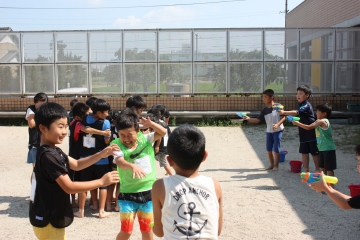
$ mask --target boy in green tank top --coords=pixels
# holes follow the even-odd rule
[[[317,142],[317,146],[319,150],[319,166],[321,171],[325,174],[329,176],[334,176],[334,171],[336,168],[336,160],[335,145],[332,136],[332,129],[330,123],[328,119],[330,117],[332,109],[327,103],[316,106],[317,120],[313,123],[309,125],[303,124],[298,121],[292,121],[293,125],[295,125],[307,130],[314,129],[315,127],[316,138]]]
[[[166,133],[166,129],[147,118],[142,118],[138,121],[138,115],[131,109],[127,108],[121,112],[116,120],[116,127],[118,131],[119,137],[110,143],[119,146],[120,150],[113,153],[120,180],[120,193],[118,197],[118,201],[120,209],[120,213],[121,229],[117,236],[117,240],[130,238],[133,228],[133,223],[137,214],[142,236],[142,239],[153,239],[153,233],[150,224],[153,220],[153,211],[151,197],[151,192],[152,186],[156,179],[155,162],[154,150],[152,144],[157,140],[161,139]],[[143,134],[140,130],[139,124],[142,124],[142,128],[152,128],[154,131],[148,134]]]

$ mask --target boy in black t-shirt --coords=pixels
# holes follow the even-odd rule
[[[335,203],[341,208],[345,210],[354,209],[360,209],[360,195],[355,196],[353,197],[343,194],[340,192],[334,189],[326,183],[323,177],[322,177],[320,181],[308,184],[312,189],[316,191],[321,193],[325,192],[331,199],[334,203]],[[355,152],[357,156],[357,170],[359,174],[360,172],[360,144],[355,147]],[[321,176],[323,176],[323,172],[321,172]]]
[[[302,155],[302,161],[304,168],[304,172],[309,172],[309,153],[312,155],[315,167],[315,172],[320,172],[319,163],[319,151],[317,147],[316,135],[315,134],[315,129],[308,130],[302,129],[304,128],[299,127],[299,132],[300,144],[299,151]],[[297,99],[299,103],[299,108],[296,110],[287,111],[279,110],[279,114],[284,115],[297,116],[301,117],[299,122],[307,125],[311,125],[315,120],[315,115],[313,109],[311,105],[308,101],[311,95],[311,89],[307,85],[303,85],[297,88]]]
[[[79,192],[83,192],[103,186],[118,182],[119,180],[117,172],[113,171],[96,180],[87,182],[72,182],[68,175],[69,169],[78,171],[91,165],[100,159],[108,156],[118,149],[116,146],[109,146],[102,151],[88,157],[78,160],[68,157],[61,149],[56,147],[56,144],[61,144],[67,136],[67,125],[68,115],[65,109],[61,105],[51,102],[40,106],[35,116],[36,128],[40,135],[40,146],[38,149],[34,171],[35,179],[33,179],[33,183],[31,195],[33,200],[30,202],[29,217],[35,234],[38,239],[66,239],[65,232],[65,227],[69,226],[73,220],[73,213],[70,200],[70,194]]]

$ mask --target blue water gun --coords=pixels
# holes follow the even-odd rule
[[[301,119],[299,117],[289,116],[287,116],[287,120],[290,122],[294,121],[298,121]]]

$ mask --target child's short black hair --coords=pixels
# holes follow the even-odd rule
[[[108,102],[103,99],[96,99],[92,104],[91,108],[93,112],[93,114],[96,114],[98,111],[103,112],[108,111],[110,110],[110,106]]]
[[[160,111],[161,117],[164,116],[165,112],[166,109],[164,105],[160,104],[155,104],[157,105],[154,105],[150,108],[152,109],[156,109]]]
[[[92,109],[92,105],[96,99],[99,99],[95,97],[90,97],[86,100],[86,104]]]
[[[326,117],[329,118],[331,114],[332,110],[331,106],[326,103],[324,104],[318,105],[316,106],[316,110],[318,110],[323,113],[325,112],[327,114]]]
[[[70,102],[70,107],[74,107],[74,105],[79,101],[76,99],[72,99]]]
[[[303,91],[306,95],[310,95],[307,97],[310,98],[312,92],[309,86],[305,85],[302,85],[298,87],[297,90],[298,91]]]
[[[60,104],[53,102],[43,103],[36,111],[35,116],[36,129],[40,134],[40,131],[39,126],[42,125],[49,129],[51,124],[57,120],[63,118],[68,118],[68,116],[67,112],[64,107],[63,108]]]
[[[161,117],[162,116],[159,110],[155,108],[151,108],[147,113],[147,114],[151,114],[154,115],[154,116],[157,120],[158,122]]]
[[[41,92],[37,93],[34,97],[34,103],[41,102],[46,102],[48,101],[48,97],[45,93]]]
[[[355,149],[354,149],[357,156],[360,156],[360,144],[359,144],[357,145],[356,145]]]
[[[169,137],[168,141],[167,148],[168,153],[171,158],[176,164],[180,168],[184,170],[193,170],[197,169],[200,165],[204,157],[205,151],[205,136],[200,130],[195,127],[191,125],[181,125],[174,130]]]
[[[86,114],[89,110],[90,107],[84,103],[82,102],[79,102],[75,103],[72,110],[74,119],[77,116],[81,118],[82,119]]]
[[[119,115],[119,111],[117,110],[112,109],[108,111],[110,112],[109,113],[107,118],[111,123],[114,119],[115,121]]]
[[[273,90],[271,89],[268,89],[264,90],[262,94],[266,95],[270,97],[274,97],[274,93],[275,94]]]
[[[147,107],[146,103],[142,97],[137,95],[135,96],[131,96],[127,99],[126,103],[126,107],[129,108],[135,107],[137,109],[145,108]]]
[[[128,108],[126,108],[120,112],[116,120],[116,127],[118,131],[121,130],[129,128],[134,127],[137,132],[139,130],[138,117],[137,113],[132,109]]]
[[[157,123],[159,122],[159,120],[158,116],[157,116],[153,113],[149,112],[151,113],[148,112],[145,117],[145,118],[149,117],[150,120]]]

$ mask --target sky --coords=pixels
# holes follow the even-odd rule
[[[59,1],[49,0],[33,0],[29,1],[19,0],[6,1],[0,0],[0,27],[11,27],[13,31],[71,30],[127,29],[156,29],[201,28],[242,28],[285,27],[285,0],[163,0],[155,0],[149,1],[141,0],[125,1],[103,0],[63,0]],[[288,0],[288,10],[290,11],[300,4],[304,0]]]

